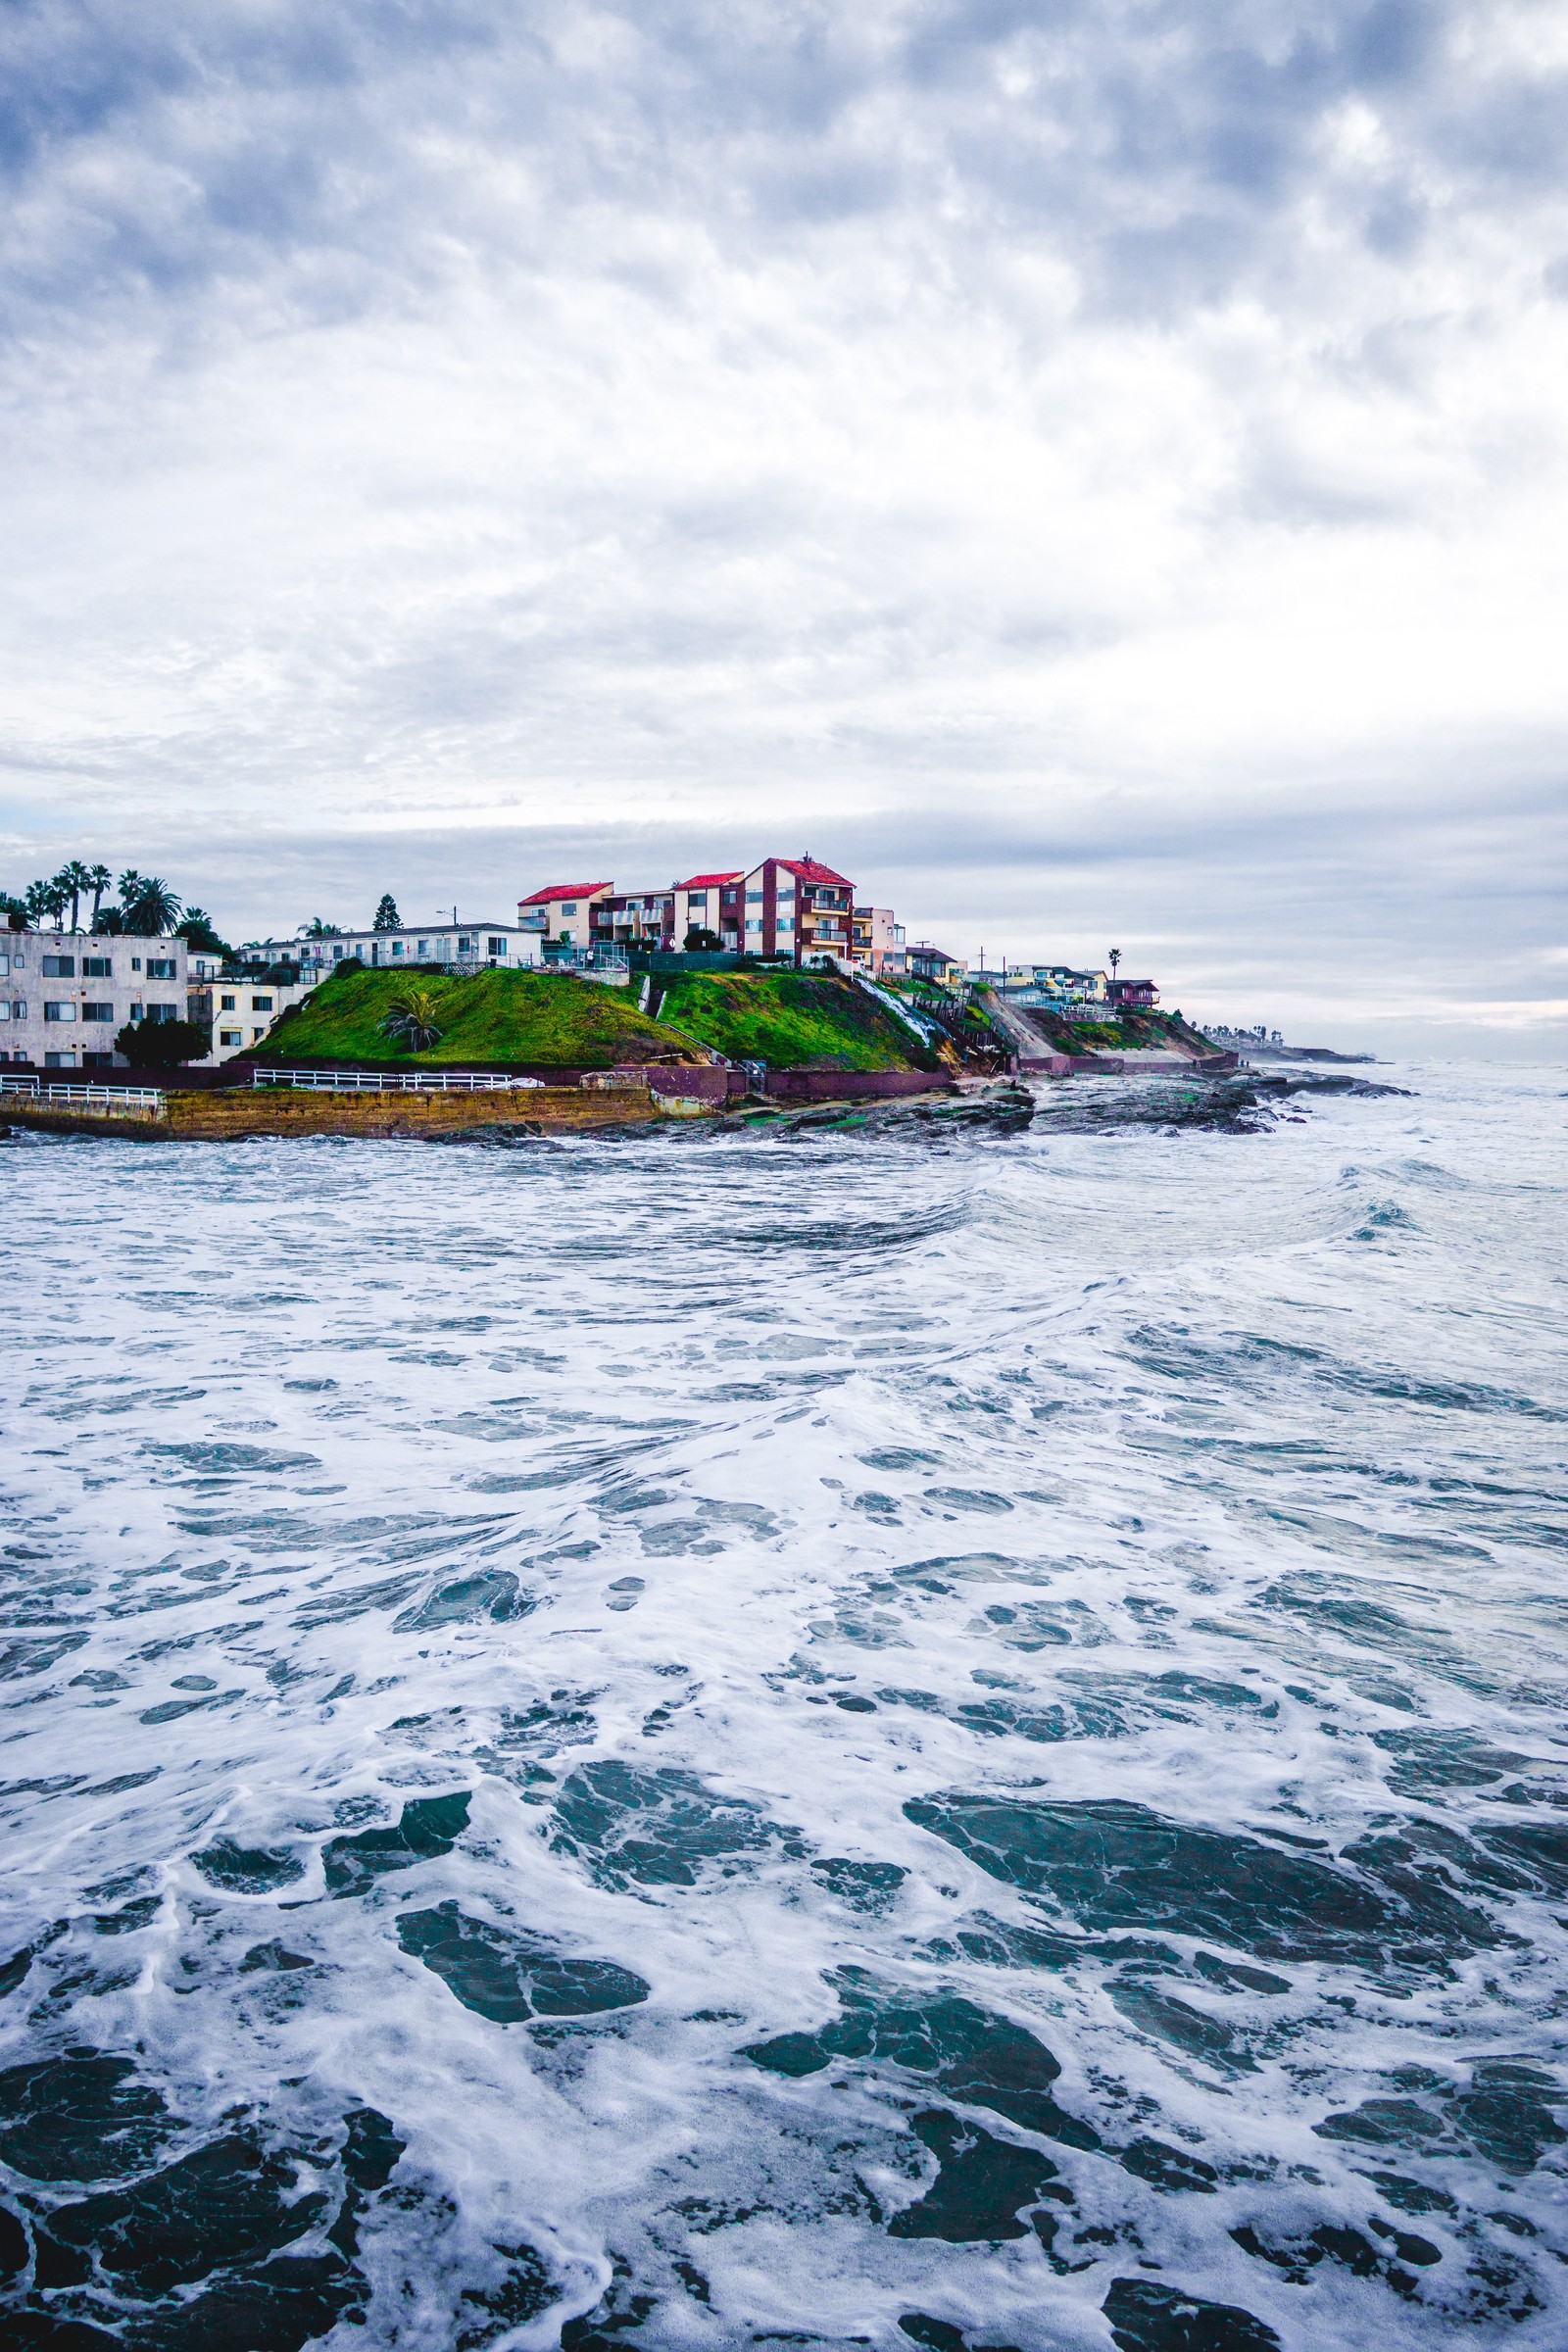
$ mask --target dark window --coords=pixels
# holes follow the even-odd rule
[[[82,1004],[81,1016],[84,1023],[111,1023],[114,1018],[113,1003],[89,1003]]]
[[[89,1051],[82,1054],[82,1066],[88,1068],[108,1068],[113,1066],[114,1054],[109,1052]]]
[[[74,958],[71,956],[45,955],[42,965],[44,977],[71,978],[74,976],[75,967]]]
[[[147,976],[152,979],[172,980],[177,975],[174,959],[165,959],[149,958],[146,965]]]
[[[85,956],[82,960],[81,969],[83,978],[112,978],[112,963],[110,958],[101,956]]]
[[[273,999],[270,996],[252,996],[252,1011],[258,1011],[270,1012],[273,1008]]]

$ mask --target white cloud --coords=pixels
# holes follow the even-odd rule
[[[1372,5],[1034,12],[1021,7],[669,5],[646,10],[220,7],[157,27],[57,4],[14,13],[11,96],[1,661],[12,878],[83,849],[222,882],[240,930],[296,918],[269,895],[288,837],[368,841],[364,893],[396,841],[440,843],[445,892],[512,826],[520,884],[546,848],[796,834],[857,842],[909,888],[922,926],[995,909],[1024,947],[1053,945],[1053,924],[1158,923],[1161,893],[1211,910],[1169,941],[1188,994],[1226,971],[1333,1005],[1321,943],[1348,928],[1442,1004],[1475,996],[1443,954],[1455,911],[1500,973],[1537,946],[1544,894],[1501,901],[1491,877],[1534,857],[1568,705],[1559,649],[1568,489],[1557,389],[1568,362],[1568,306],[1545,291],[1568,235],[1549,120],[1564,67],[1540,17]],[[961,806],[998,849],[993,872],[909,854],[934,811]],[[1298,863],[1293,920],[1266,917],[1275,862],[1298,857],[1301,823],[1340,822],[1357,854]],[[1454,875],[1445,843],[1487,815],[1482,863]]]

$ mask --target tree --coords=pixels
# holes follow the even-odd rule
[[[399,991],[381,1024],[382,1032],[415,1053],[431,1051],[440,1040],[442,1032],[436,1021],[439,1004],[436,994],[428,988],[409,986]]]
[[[91,928],[97,929],[102,899],[111,886],[112,876],[108,866],[100,862],[86,869],[86,887],[92,893],[92,907]]]
[[[115,1050],[135,1067],[171,1068],[204,1058],[211,1049],[212,1032],[205,1024],[183,1020],[156,1021],[147,1019],[124,1024],[115,1038]]]
[[[341,926],[326,921],[318,915],[297,927],[297,936],[309,940],[320,940],[340,936]],[[383,906],[391,905],[390,899],[383,899]],[[394,919],[397,910],[393,907]],[[397,927],[395,920],[391,927]]]
[[[716,952],[721,949],[720,937],[710,928],[693,925],[687,931],[683,944],[685,953],[704,953]]]
[[[29,884],[24,895],[24,904],[31,926],[40,930],[50,918],[58,928],[63,918],[66,900],[57,879],[50,881],[39,879]]]
[[[122,877],[121,892],[124,904],[123,924],[125,932],[133,936],[158,937],[172,929],[181,914],[182,902],[160,877],[133,874],[129,877],[132,887],[127,895],[125,877]]]
[[[395,901],[391,893],[383,893],[373,918],[373,929],[377,932],[390,932],[403,928]]]
[[[98,936],[121,936],[124,931],[125,926],[122,909],[113,906],[105,906],[95,910],[92,925],[93,933]]]
[[[1113,948],[1109,951],[1108,959],[1111,968],[1112,980],[1115,978],[1121,957],[1121,951],[1117,948]]]
[[[24,903],[7,893],[0,893],[0,916],[4,917],[6,927],[14,931],[25,929],[27,925],[27,914]]]
[[[57,880],[59,887],[69,896],[71,907],[71,928],[74,933],[79,927],[79,907],[82,895],[92,888],[90,869],[79,859],[72,859],[62,868]]]
[[[184,939],[191,951],[210,956],[230,956],[234,951],[217,933],[211,918],[205,910],[191,906],[175,928],[175,936]]]

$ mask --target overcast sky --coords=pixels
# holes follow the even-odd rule
[[[692,866],[811,851],[952,952],[1124,958],[1187,1008],[1366,1039],[1558,1054],[1568,1045],[1568,927],[1563,914],[1568,697],[1568,7],[1419,0],[642,0],[619,11],[585,0],[11,0],[1,13],[0,881],[15,889],[73,855],[160,871],[235,937],[367,915],[388,885],[415,918],[444,902],[494,914],[545,880],[666,881]]]

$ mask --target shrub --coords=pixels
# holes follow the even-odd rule
[[[187,1020],[156,1021],[145,1019],[124,1024],[115,1037],[115,1050],[135,1067],[171,1068],[203,1058],[211,1049],[212,1033],[205,1025]]]

